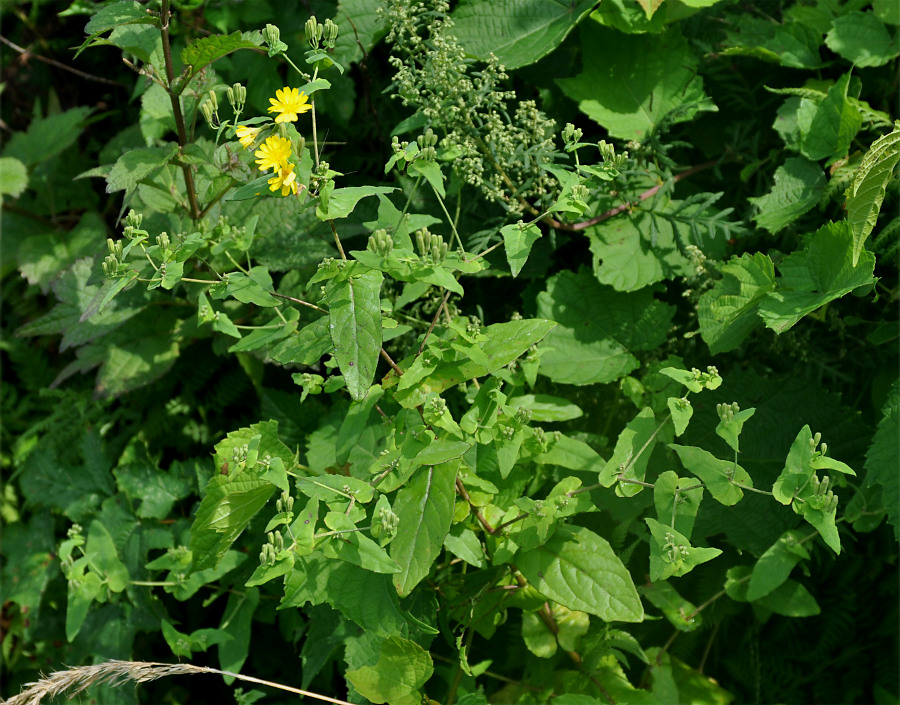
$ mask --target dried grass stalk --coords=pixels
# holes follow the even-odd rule
[[[19,694],[7,700],[1,702],[5,705],[40,705],[45,698],[54,698],[71,689],[70,697],[76,695],[91,686],[106,683],[117,686],[130,682],[141,683],[168,676],[179,675],[214,674],[233,677],[238,680],[260,684],[338,705],[351,705],[345,701],[280,684],[213,668],[196,666],[188,664],[171,664],[155,662],[143,662],[113,660],[100,664],[72,668],[62,671],[56,671],[38,681],[26,684],[26,689]]]

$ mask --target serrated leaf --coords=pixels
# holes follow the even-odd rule
[[[800,157],[791,157],[775,171],[773,189],[765,196],[748,198],[760,211],[753,217],[758,225],[774,233],[782,229],[818,204],[827,183],[823,171],[818,164]]]
[[[885,195],[887,186],[900,159],[900,128],[895,128],[892,132],[879,138],[869,148],[858,168],[848,193],[847,208],[847,217],[853,237],[853,255],[852,264],[856,266],[866,240],[876,224]]]
[[[605,621],[639,622],[643,620],[643,608],[630,574],[607,541],[584,527],[562,525],[544,545],[516,555],[516,566],[532,586],[545,596],[568,608],[596,615]]]
[[[825,38],[825,43],[832,51],[846,59],[858,67],[867,67],[882,66],[900,54],[900,48],[896,36],[892,37],[882,21],[872,12],[852,11],[837,17],[833,20],[831,28]]]
[[[612,288],[600,284],[587,269],[582,268],[576,273],[564,271],[548,280],[546,291],[537,295],[538,316],[556,321],[559,325],[548,333],[542,346],[539,372],[556,382],[581,385],[609,382],[625,375],[637,367],[638,363],[632,352],[652,349],[663,342],[674,309],[655,300],[650,290],[628,293],[616,292]]]
[[[107,177],[107,193],[111,193],[121,190],[131,190],[142,180],[150,176],[169,162],[178,151],[178,144],[170,143],[164,146],[135,149],[126,152],[116,161]]]
[[[119,487],[132,502],[139,503],[134,513],[140,518],[165,519],[176,502],[186,497],[191,492],[192,482],[181,463],[173,463],[168,471],[164,471],[148,463],[130,463],[117,467],[114,472]]]
[[[779,266],[780,275],[774,292],[769,292],[760,304],[759,312],[766,326],[780,334],[789,329],[805,316],[829,302],[842,297],[855,289],[874,283],[875,256],[866,250],[860,254],[857,264],[853,264],[854,247],[849,222],[828,223],[811,236],[809,244],[805,250],[792,253]]]
[[[184,64],[190,66],[190,72],[187,79],[177,92],[180,93],[190,80],[206,66],[219,58],[240,49],[254,49],[260,47],[263,42],[260,32],[243,32],[238,31],[225,35],[213,35],[194,40],[181,53],[181,59]]]
[[[407,486],[398,492],[393,509],[399,518],[396,536],[390,545],[390,556],[401,566],[401,571],[393,577],[393,583],[400,597],[408,595],[417,584],[428,575],[434,561],[440,553],[451,524],[455,499],[455,481],[460,462],[456,459],[434,466],[427,466],[417,471]]]
[[[430,654],[414,642],[393,635],[382,642],[377,664],[349,671],[345,675],[347,679],[362,696],[373,703],[390,703],[390,705],[421,705],[423,696],[420,690],[433,673],[432,660]]]
[[[759,305],[767,293],[775,289],[775,275],[774,266],[770,258],[763,253],[745,254],[739,258],[735,257],[721,267],[722,279],[701,296],[698,307],[698,317],[701,335],[713,354],[729,351],[739,346],[751,331],[762,323],[757,314]]]
[[[882,417],[879,421],[875,434],[867,451],[865,465],[867,473],[864,483],[868,486],[880,485],[882,489],[883,504],[887,513],[888,522],[893,525],[895,537],[900,541],[900,476],[897,472],[896,461],[900,454],[900,436],[897,432],[898,420],[900,416],[900,382],[895,381],[881,410]]]
[[[802,560],[810,558],[810,554],[802,545],[803,534],[796,530],[789,530],[782,535],[758,560],[753,568],[747,591],[747,597],[748,601],[754,601],[770,593],[785,582],[796,564]]]
[[[347,187],[333,190],[328,197],[327,207],[323,208],[320,203],[316,208],[316,216],[323,221],[332,219],[345,218],[353,211],[359,201],[364,198],[375,195],[392,193],[397,188],[376,186],[364,186],[360,187]]]
[[[526,225],[510,224],[501,229],[507,259],[513,278],[517,277],[524,266],[530,253],[532,246],[542,236],[538,227],[533,224]]]
[[[31,120],[26,131],[13,133],[4,147],[2,153],[4,158],[15,158],[29,167],[33,167],[49,159],[74,144],[83,130],[83,124],[94,109],[87,107],[77,107],[63,112]]]
[[[675,450],[686,469],[701,479],[714,499],[727,506],[732,506],[742,499],[743,495],[741,488],[733,483],[739,483],[745,486],[752,487],[752,481],[748,473],[735,462],[718,459],[709,452],[697,447],[669,444],[670,449]]]
[[[524,5],[516,0],[464,0],[453,12],[453,34],[468,52],[485,61],[492,52],[507,69],[514,69],[534,63],[554,50],[577,24],[588,14],[595,3],[590,0],[577,0],[573,2],[563,2],[559,0],[537,0]]]
[[[334,355],[352,398],[357,401],[364,399],[374,378],[382,341],[380,294],[383,277],[380,271],[370,271],[358,276],[352,276],[335,284],[329,293],[329,325],[331,339],[334,345]]]
[[[702,79],[695,71],[698,59],[677,27],[657,35],[626,35],[599,25],[596,21],[587,21],[581,27],[584,71],[573,78],[557,79],[557,83],[566,95],[578,102],[580,110],[609,131],[611,136],[625,140],[644,140],[664,122],[677,123],[689,120],[702,110],[717,110],[704,92]]]
[[[852,142],[862,125],[862,116],[858,108],[847,98],[851,75],[847,72],[828,90],[825,97],[817,102],[802,98],[797,115],[801,136],[800,150],[803,155],[814,161],[827,159],[829,164],[847,155]]]

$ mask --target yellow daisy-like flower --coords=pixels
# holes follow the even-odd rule
[[[296,88],[285,87],[276,91],[276,99],[269,99],[272,106],[268,108],[268,112],[273,113],[279,113],[275,119],[275,123],[286,122],[293,122],[297,120],[299,114],[309,111],[313,107],[308,102],[308,98],[304,92],[301,92]]]
[[[269,169],[275,169],[277,173],[286,162],[291,153],[291,144],[289,140],[277,135],[274,135],[267,138],[264,143],[260,147],[254,154],[257,158],[256,163],[261,171],[265,172]]]
[[[286,196],[290,193],[297,195],[298,189],[298,185],[294,169],[294,165],[289,163],[283,163],[280,168],[276,170],[275,174],[272,178],[268,180],[270,191],[277,191],[280,187],[282,196]]]
[[[238,126],[236,129],[236,135],[244,149],[248,149],[256,138],[260,131],[260,128],[253,128],[245,126]]]

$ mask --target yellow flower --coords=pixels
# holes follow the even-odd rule
[[[270,191],[277,191],[280,187],[282,196],[286,196],[290,193],[297,195],[298,189],[298,185],[294,169],[294,165],[285,162],[276,171],[274,176],[268,180]]]
[[[273,168],[278,172],[286,162],[291,153],[291,145],[290,141],[277,135],[274,135],[267,138],[264,143],[260,147],[254,154],[257,158],[256,163],[260,170],[264,172]]]
[[[260,128],[253,128],[245,126],[238,126],[236,129],[236,135],[244,149],[248,149],[256,138],[260,131]]]
[[[311,109],[312,105],[308,103],[308,98],[304,92],[300,92],[295,88],[286,87],[276,91],[276,99],[269,99],[272,106],[268,108],[268,112],[272,112],[279,113],[275,119],[275,123],[286,122],[293,122],[297,120],[299,114],[303,113]]]

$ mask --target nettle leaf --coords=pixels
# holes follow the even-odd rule
[[[119,466],[114,472],[118,486],[132,502],[140,503],[135,512],[138,517],[162,519],[166,518],[176,502],[188,496],[194,486],[185,466],[177,462],[172,464],[168,471],[164,471],[147,462],[137,462]]]
[[[396,636],[391,636],[382,642],[378,660],[375,665],[348,671],[345,675],[347,679],[363,697],[374,703],[390,703],[390,705],[420,705],[424,698],[420,690],[433,674],[432,656],[416,643]]]
[[[833,51],[858,67],[882,66],[900,54],[900,47],[896,35],[892,37],[880,18],[871,11],[867,12],[854,11],[839,16],[833,20],[832,27],[825,38],[826,45]]]
[[[862,116],[859,110],[847,96],[851,76],[848,72],[838,80],[827,92],[825,97],[817,102],[803,98],[797,111],[797,119],[801,137],[800,150],[802,154],[812,160],[827,159],[829,164],[845,156],[862,125]]]
[[[758,560],[752,572],[747,591],[747,600],[754,601],[770,593],[785,582],[796,564],[803,560],[808,560],[811,556],[801,542],[804,538],[802,532],[795,530],[789,530],[782,535]]]
[[[613,137],[625,140],[643,140],[664,122],[675,123],[691,120],[700,110],[718,110],[703,91],[703,82],[696,71],[698,59],[678,29],[672,28],[658,35],[626,35],[605,27],[594,21],[587,21],[581,26],[581,40],[583,48],[583,72],[574,78],[558,79],[557,83],[566,95],[578,102],[580,110],[608,130]]]
[[[732,506],[742,499],[743,495],[741,488],[733,483],[739,483],[745,486],[752,487],[752,481],[748,473],[734,461],[720,460],[707,451],[693,446],[682,446],[675,444],[669,444],[670,448],[676,451],[685,468],[700,478],[714,499],[727,506]]]
[[[57,155],[75,143],[84,128],[84,123],[94,109],[81,106],[46,117],[31,120],[26,131],[13,133],[3,149],[3,158],[15,158],[28,167],[33,167]],[[12,165],[8,162],[4,162],[4,169]],[[9,179],[9,174],[3,177]]]
[[[583,527],[562,525],[543,546],[519,553],[516,557],[516,566],[529,583],[544,596],[570,609],[596,615],[605,621],[641,622],[644,616],[643,608],[630,574],[608,542],[593,532]]]
[[[107,177],[106,193],[111,193],[121,190],[131,190],[142,180],[152,175],[170,161],[177,153],[179,149],[177,143],[169,143],[165,146],[134,149],[126,152],[116,161]]]
[[[900,454],[900,437],[897,432],[898,419],[900,419],[900,382],[894,381],[881,412],[882,416],[867,452],[865,466],[867,471],[865,482],[866,486],[880,485],[882,489],[883,505],[887,513],[888,522],[893,525],[896,539],[900,540],[900,476],[897,472],[896,461]]]
[[[596,277],[601,283],[609,285],[618,291],[636,291],[655,282],[687,275],[690,262],[680,251],[675,230],[670,222],[661,218],[654,219],[655,239],[649,236],[652,214],[644,212],[614,218],[587,229],[591,252],[594,256],[593,266]]]
[[[84,28],[84,33],[90,35],[77,50],[75,58],[98,37],[106,32],[121,26],[132,24],[147,24],[158,25],[160,19],[148,13],[146,7],[132,0],[124,0],[120,2],[112,3],[103,7],[92,16]]]
[[[516,0],[463,0],[453,12],[453,33],[469,54],[486,61],[492,52],[507,69],[514,69],[534,63],[554,50],[570,32],[591,10],[595,3],[590,0],[577,0],[573,2],[564,2],[560,0],[539,0],[523,5]]]
[[[698,306],[698,317],[701,336],[707,344],[712,354],[726,352],[739,346],[750,333],[761,324],[758,314],[759,306],[765,295],[775,289],[775,272],[772,260],[763,253],[745,254],[739,258],[735,257],[721,267],[722,278],[712,288],[701,296]]]
[[[854,246],[849,222],[828,223],[812,235],[808,246],[805,250],[793,253],[779,265],[780,274],[775,291],[769,292],[760,304],[759,311],[766,326],[780,334],[789,329],[805,316],[829,302],[842,297],[858,288],[876,283],[874,274],[875,256],[867,251],[861,252],[857,264],[853,264]]]
[[[766,19],[743,15],[738,23],[734,24],[738,31],[726,33],[725,47],[721,54],[727,56],[736,55],[750,57],[795,68],[815,69],[824,66],[820,54],[821,34],[804,22],[791,21],[780,24]]]
[[[881,137],[872,144],[859,166],[848,192],[847,209],[847,219],[850,225],[853,237],[853,255],[852,264],[856,266],[866,240],[875,226],[885,195],[887,186],[900,159],[900,124],[892,132]]]
[[[538,227],[533,224],[526,225],[522,224],[510,224],[501,229],[508,263],[513,277],[517,277],[524,266],[533,245],[542,235]]]
[[[190,66],[190,73],[178,91],[180,93],[190,80],[195,76],[205,67],[216,60],[239,49],[253,49],[259,47],[264,43],[260,31],[244,32],[237,31],[226,35],[214,35],[203,37],[192,42],[181,53],[181,60],[186,66]]]
[[[679,577],[685,575],[698,565],[713,559],[722,553],[721,549],[692,547],[685,536],[673,528],[648,517],[644,519],[650,529],[652,536],[650,544],[650,581],[664,580],[670,577]]]
[[[817,205],[827,184],[823,169],[814,162],[804,158],[792,157],[776,170],[772,190],[764,196],[747,198],[758,207],[759,213],[753,217],[759,227],[763,227],[773,233],[777,232]]]
[[[541,350],[540,373],[559,383],[583,385],[608,382],[620,378],[638,367],[638,361],[631,352],[653,349],[664,341],[674,308],[655,300],[651,291],[646,290],[630,293],[622,293],[600,284],[587,269],[581,268],[577,273],[563,272],[549,279],[546,291],[537,295],[538,315],[556,321],[559,325],[548,333]]]
[[[357,401],[364,399],[374,378],[382,341],[380,294],[383,277],[380,271],[370,271],[361,275],[349,277],[334,284],[328,295],[331,340],[334,344],[334,355],[352,398]]]
[[[396,536],[390,545],[390,557],[401,566],[401,571],[392,578],[398,594],[404,598],[428,574],[434,561],[439,555],[450,528],[455,500],[455,483],[460,461],[456,459],[420,469],[412,478],[407,486],[399,491],[395,500],[393,510],[400,517]]]

